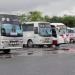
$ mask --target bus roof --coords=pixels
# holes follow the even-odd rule
[[[66,25],[62,23],[50,23],[50,25],[58,26],[59,25]]]
[[[75,30],[74,28],[67,27],[67,29],[74,30]]]
[[[38,23],[47,23],[51,24],[49,22],[45,22],[41,21],[43,22],[25,22],[22,24],[34,24],[34,27],[38,27]]]
[[[18,20],[18,16],[17,15],[5,14],[0,14],[0,18],[11,18],[16,19],[17,18]]]
[[[50,23],[48,22],[44,22],[42,21],[36,22],[32,21],[34,22],[25,22],[22,24],[26,23],[24,24],[33,24],[44,23]]]

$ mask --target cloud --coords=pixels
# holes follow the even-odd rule
[[[75,16],[75,7],[72,8],[68,10],[64,10],[63,12],[59,12],[61,13],[57,15],[59,16],[68,15]]]
[[[75,6],[75,0],[0,0],[0,12],[13,12],[13,11],[17,12],[17,10],[19,14],[20,13],[24,12],[22,13],[26,12],[36,10],[42,11],[44,14],[53,15],[58,15],[64,12],[66,13],[70,11],[74,11],[75,9],[74,10]]]

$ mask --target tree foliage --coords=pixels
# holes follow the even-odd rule
[[[68,26],[71,27],[75,27],[75,16],[63,16],[62,18],[62,22]]]
[[[33,12],[29,12],[29,16],[28,16],[30,21],[42,21],[43,20],[42,13],[38,11],[31,11]]]
[[[44,21],[49,22],[50,22],[50,17],[47,15],[45,15],[43,19]]]
[[[50,20],[51,23],[55,22],[53,23],[58,23],[62,22],[62,18],[61,17],[53,16]]]
[[[23,14],[19,16],[19,21],[22,23],[27,21],[27,16],[24,14]]]
[[[27,14],[28,15],[24,14],[20,15],[19,18],[21,23],[29,21],[44,21],[52,23],[63,23],[70,27],[75,27],[75,16],[69,16],[67,15],[60,17],[55,16],[51,17],[47,15],[43,16],[42,13],[43,12],[37,11],[32,11]]]

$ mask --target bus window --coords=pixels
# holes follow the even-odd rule
[[[53,37],[57,37],[57,35],[56,31],[55,26],[51,25],[52,31],[52,35]]]
[[[34,27],[34,34],[38,34],[38,27]]]
[[[34,29],[34,25],[32,24],[23,24],[22,28],[23,26],[23,31],[33,31]]]
[[[1,23],[0,25],[0,36],[1,34]]]

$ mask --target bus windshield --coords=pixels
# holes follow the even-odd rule
[[[66,30],[66,26],[61,26],[63,25],[59,26],[58,25],[57,30],[59,35],[61,35],[66,34],[67,28]]]
[[[67,28],[67,32],[70,33],[75,33],[74,30],[68,29]]]
[[[17,25],[9,24],[2,24],[1,27],[1,35],[4,36],[22,36],[23,34],[22,35],[22,30],[21,25]]]
[[[40,24],[39,27],[39,33],[41,36],[48,37],[52,35],[52,32],[51,28],[49,24]]]

